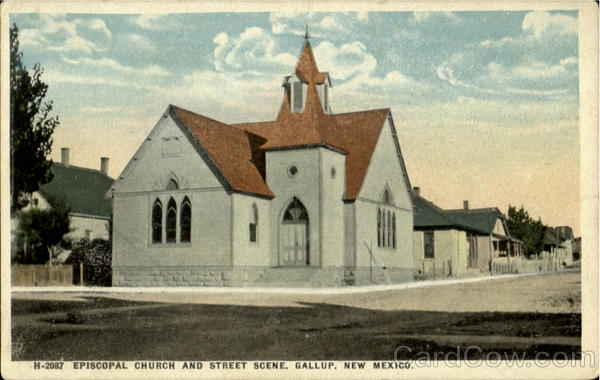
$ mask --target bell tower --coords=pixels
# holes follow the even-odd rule
[[[304,39],[304,45],[299,58],[296,68],[292,74],[285,77],[282,85],[284,88],[284,100],[280,112],[295,114],[300,114],[309,111],[314,112],[318,110],[314,106],[318,105],[322,113],[331,114],[330,101],[330,93],[331,81],[327,72],[319,72],[312,50],[310,42],[310,37],[307,27]]]

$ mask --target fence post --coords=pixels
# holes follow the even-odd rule
[[[85,285],[83,283],[83,264],[81,261],[79,264],[79,272],[80,282],[80,286],[81,286]]]

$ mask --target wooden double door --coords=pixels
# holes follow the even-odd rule
[[[280,225],[279,232],[279,264],[282,266],[306,266],[310,265],[309,244],[309,225],[308,214],[306,209],[298,199],[294,198],[284,213],[283,219]]]

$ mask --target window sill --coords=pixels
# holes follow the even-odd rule
[[[151,243],[148,248],[158,248],[156,249],[163,248],[167,248],[165,247],[172,248],[188,248],[192,247],[192,246],[191,242],[188,242],[184,243]]]

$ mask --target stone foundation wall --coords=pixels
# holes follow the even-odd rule
[[[340,287],[358,285],[389,284],[413,281],[413,271],[401,268],[359,268],[327,267],[323,268],[307,267],[191,267],[121,267],[113,267],[113,286],[134,287],[297,287]]]

